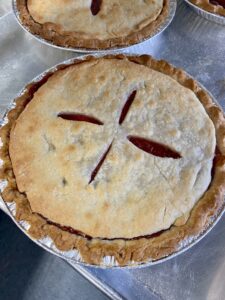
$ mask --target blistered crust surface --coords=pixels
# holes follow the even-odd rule
[[[161,73],[125,60],[109,59],[100,59],[95,61],[76,65],[55,73],[36,93],[18,119],[11,133],[10,146],[10,154],[19,191],[26,193],[33,211],[56,223],[73,228],[93,237],[110,238],[131,238],[151,234],[169,228],[177,218],[190,211],[198,199],[203,195],[211,180],[211,170],[215,147],[215,130],[212,122],[193,92],[182,86],[170,77]],[[164,144],[180,153],[180,159],[158,157],[145,152],[131,144],[127,139],[129,135],[138,136]],[[102,121],[102,126],[85,122],[69,121],[58,117],[59,112],[72,112],[92,116]],[[138,92],[123,124],[119,126],[119,118],[123,107],[128,97],[134,89]],[[100,170],[93,181],[89,184],[92,172],[111,143],[111,148]]]
[[[169,0],[127,1],[129,0],[121,1],[116,0],[112,1],[107,0],[102,2],[101,9],[97,15],[92,15],[91,10],[91,1],[75,1],[69,0],[65,2],[59,1],[37,1],[17,0],[17,6],[22,24],[32,33],[39,36],[56,45],[64,47],[91,49],[107,49],[120,47],[124,47],[138,43],[152,36],[165,19],[168,14],[169,8]]]
[[[58,0],[51,0],[47,1],[43,0],[28,0],[28,9],[33,19],[40,24],[48,23],[50,22],[58,25],[61,31],[75,31],[78,37],[86,39],[90,38],[94,38],[102,40],[119,37],[124,37],[132,33],[140,30],[151,22],[156,20],[162,10],[163,4],[163,0],[149,0],[145,1],[139,0],[103,0],[98,15],[93,15],[90,8],[92,0],[81,0],[77,1],[71,0],[64,1]]]

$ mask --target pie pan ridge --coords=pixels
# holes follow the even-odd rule
[[[26,207],[25,199],[17,194],[9,192],[8,187],[1,192],[4,200],[12,203],[6,203],[12,215],[15,213],[15,204],[11,202],[15,200],[17,205],[16,218],[20,228],[27,230],[27,223],[23,222],[26,220],[32,225],[28,231],[34,238],[43,247],[66,259],[73,260],[77,262],[106,267],[117,266],[128,266],[149,265],[161,262],[178,254],[184,251],[201,239],[216,223],[224,210],[224,200],[221,194],[224,195],[224,157],[220,157],[221,168],[219,168],[219,187],[212,192],[217,195],[210,203],[212,204],[207,208],[204,204],[200,205],[201,199],[196,206],[200,206],[200,210],[197,215],[198,216],[194,229],[189,222],[179,228],[178,235],[173,239],[167,237],[168,232],[163,233],[161,236],[153,238],[153,246],[148,243],[148,238],[140,238],[138,242],[139,246],[136,248],[137,243],[134,241],[127,241],[119,240],[113,246],[108,243],[103,241],[106,253],[102,253],[98,245],[100,241],[94,239],[90,241],[84,237],[80,236],[76,237],[67,232],[63,232],[58,228],[53,225],[48,224],[39,216],[29,216],[29,207]],[[157,61],[146,55],[140,56],[128,56],[127,58],[139,64],[147,65],[175,78],[191,89],[195,90],[204,101],[204,105],[209,109],[211,116],[219,128],[220,135],[224,133],[224,123],[223,114],[219,108],[214,105],[209,94],[205,92],[200,85],[181,70],[175,68],[163,61]],[[30,95],[29,91],[33,85],[32,83],[24,89],[21,97],[17,98],[16,110],[9,113],[8,118],[11,122],[4,121],[3,124],[8,123],[1,131],[3,143],[12,122],[13,118],[17,118],[18,106],[21,109],[22,102]],[[42,80],[46,75],[51,73],[58,69],[77,62],[81,59],[84,60],[90,60],[95,58],[88,56],[77,59],[72,59],[43,73],[37,78],[33,80],[33,83]],[[13,181],[12,174],[7,166],[3,171],[2,177],[9,183]],[[79,253],[73,250],[68,252],[69,248],[74,248],[74,244],[79,249]],[[115,58],[122,59],[126,59],[125,56],[119,55]],[[143,249],[147,248],[150,253],[144,254]],[[1,157],[5,154],[5,149],[1,149]],[[60,251],[55,246],[50,239],[53,239]],[[169,242],[166,246],[158,246],[160,244]],[[115,56],[106,56],[106,58],[112,58]],[[171,229],[176,232],[177,227]],[[222,142],[219,146],[223,148]],[[96,55],[95,57],[101,57]],[[158,242],[154,245],[158,239]],[[82,256],[81,260],[80,252]],[[203,213],[205,214],[202,218]]]

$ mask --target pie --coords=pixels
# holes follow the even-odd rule
[[[225,0],[190,0],[190,2],[206,11],[225,17]]]
[[[142,1],[138,0],[94,0],[90,1],[86,0],[80,1],[69,0],[65,1],[57,0],[16,0],[18,12],[22,23],[30,32],[43,38],[59,46],[86,49],[105,49],[129,46],[143,41],[153,35],[168,15],[169,7],[169,0],[148,0]]]
[[[2,193],[3,199],[8,202],[16,201],[16,220],[26,220],[30,225],[29,233],[36,238],[50,236],[60,250],[78,249],[84,261],[93,264],[101,264],[104,257],[113,256],[119,265],[125,265],[159,259],[177,251],[192,238],[204,232],[212,221],[221,213],[224,207],[225,173],[225,122],[222,110],[213,103],[209,95],[192,79],[188,77],[184,71],[175,68],[164,61],[157,61],[149,56],[127,56],[119,55],[97,58],[89,56],[82,60],[75,60],[72,64],[59,66],[56,71],[47,74],[40,82],[29,85],[24,93],[16,102],[16,106],[8,115],[9,122],[1,130],[2,147],[1,156],[4,163],[0,177],[9,183]]]

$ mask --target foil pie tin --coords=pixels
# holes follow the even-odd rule
[[[194,11],[200,16],[208,20],[216,23],[221,25],[225,25],[225,17],[209,12],[195,5],[189,1],[188,0],[184,0],[190,7],[193,11]]]
[[[138,44],[142,44],[144,42],[149,40],[158,35],[162,32],[169,26],[173,19],[175,15],[177,5],[177,1],[175,0],[170,0],[169,3],[169,12],[163,23],[155,30],[153,34],[145,39],[139,43],[122,47],[114,47],[107,49],[97,50],[99,49],[78,48],[66,47],[58,46],[50,41],[47,40],[43,38],[38,35],[33,34],[29,29],[29,28],[24,25],[23,24],[20,18],[19,12],[17,8],[17,0],[12,0],[12,5],[14,14],[20,26],[27,32],[40,42],[53,47],[59,49],[76,52],[79,53],[111,53],[120,52],[130,48]]]
[[[105,268],[124,268],[129,269],[140,268],[155,265],[163,262],[175,257],[184,252],[193,246],[197,243],[204,237],[208,234],[221,218],[225,210],[225,202],[219,214],[212,217],[211,222],[205,230],[201,234],[191,237],[181,242],[176,252],[163,258],[156,260],[150,260],[145,263],[139,264],[136,262],[130,262],[129,265],[121,267],[117,262],[114,257],[109,256],[105,257],[99,265],[95,265],[89,264],[83,261],[81,256],[78,250],[60,251],[55,245],[52,239],[47,236],[44,238],[37,240],[33,238],[28,234],[28,230],[30,226],[28,222],[24,221],[18,221],[15,219],[16,211],[16,206],[15,202],[10,203],[4,202],[0,195],[0,206],[12,219],[19,228],[32,240],[38,245],[47,251],[55,255],[60,257],[68,262],[75,263],[86,266]],[[33,84],[38,82],[44,78],[47,74],[52,73],[58,70],[60,66],[64,66],[72,64],[78,60],[84,60],[89,55],[84,55],[77,58],[73,58],[65,61],[45,71],[36,77],[31,81],[27,84]],[[0,122],[0,128],[9,122],[7,116],[10,110],[15,107],[15,100],[26,92],[26,86],[15,98],[6,111],[3,118]],[[7,180],[0,180],[0,194],[4,189],[7,185]],[[208,93],[213,100],[214,103],[219,106],[219,105],[211,94],[205,87],[198,83],[198,85]],[[92,57],[103,57],[105,54],[96,54]],[[0,159],[0,169],[3,162]],[[0,148],[2,144],[2,142],[0,138]],[[190,78],[192,77],[188,74],[187,74]],[[133,56],[130,53],[129,56]]]

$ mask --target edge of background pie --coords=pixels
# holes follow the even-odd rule
[[[22,24],[33,34],[41,37],[54,44],[58,46],[64,47],[79,48],[91,49],[95,50],[97,49],[101,50],[120,47],[124,47],[136,44],[145,40],[149,38],[157,29],[162,23],[165,19],[169,12],[169,0],[164,0],[163,8],[160,14],[157,19],[146,26],[140,30],[132,33],[124,37],[120,37],[111,39],[104,40],[92,39],[82,39],[76,36],[76,32],[61,31],[58,25],[50,22],[42,24],[35,22],[28,10],[27,5],[27,0],[16,0],[17,7]]]
[[[190,2],[204,10],[209,12],[212,13],[222,16],[224,16],[225,18],[225,8],[224,8],[220,5],[213,5],[213,4],[208,1],[210,0],[190,0]]]

